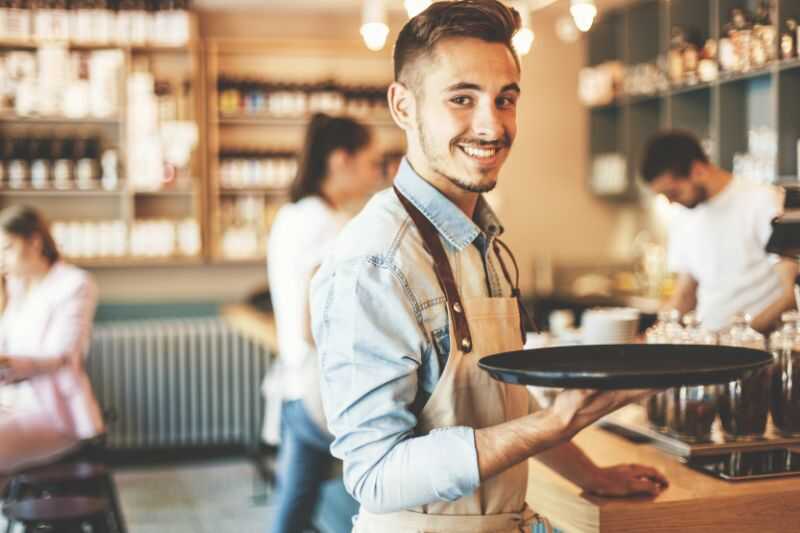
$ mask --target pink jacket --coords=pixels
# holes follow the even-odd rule
[[[97,288],[87,272],[59,261],[51,269],[46,278],[25,297],[20,281],[9,279],[7,285],[8,302],[0,321],[0,353],[8,356],[49,357],[67,357],[69,364],[52,373],[35,377],[16,387],[28,386],[28,392],[36,406],[35,416],[31,413],[30,427],[48,427],[78,439],[88,439],[104,431],[100,408],[94,396],[84,365],[84,360],[90,344],[92,324],[97,302]]]

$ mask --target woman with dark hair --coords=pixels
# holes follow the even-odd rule
[[[84,358],[88,350],[97,296],[96,287],[86,272],[62,262],[57,248],[43,217],[33,208],[14,206],[0,212],[0,326],[0,475],[50,460],[77,448],[81,442],[97,436],[104,431],[101,413],[84,368]]]
[[[279,370],[265,385],[265,390],[275,402],[276,395],[280,400],[281,436],[278,479],[277,511],[272,532],[299,533],[310,525],[320,486],[330,471],[333,460],[328,449],[333,438],[327,432],[321,403],[317,355],[310,331],[308,288],[312,277],[338,233],[349,217],[349,207],[355,205],[377,189],[381,179],[382,158],[371,131],[353,119],[315,114],[308,127],[298,173],[291,189],[291,202],[280,209],[271,230],[268,247],[268,277],[278,333]]]

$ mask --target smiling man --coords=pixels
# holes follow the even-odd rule
[[[395,80],[387,93],[393,118],[406,134],[407,152],[391,188],[378,194],[341,233],[333,252],[315,277],[311,290],[313,331],[321,363],[323,401],[330,428],[335,437],[331,452],[344,461],[344,483],[361,505],[354,531],[383,533],[420,531],[494,533],[528,530],[539,518],[525,502],[528,457],[535,456],[586,490],[605,495],[658,494],[667,482],[655,469],[636,465],[599,468],[569,441],[578,431],[613,410],[645,395],[642,391],[608,392],[569,390],[558,395],[551,407],[535,411],[526,388],[498,383],[476,365],[485,354],[521,349],[524,331],[512,256],[498,238],[504,229],[480,193],[493,190],[516,135],[516,108],[521,93],[519,60],[510,42],[519,25],[519,14],[494,0],[438,1],[403,27],[394,50]]]

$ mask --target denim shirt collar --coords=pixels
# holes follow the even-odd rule
[[[481,194],[478,198],[473,221],[445,196],[432,185],[417,174],[406,158],[402,159],[393,185],[425,216],[453,247],[460,251],[476,240],[479,236],[484,235],[490,239],[502,234],[504,230],[497,217]]]

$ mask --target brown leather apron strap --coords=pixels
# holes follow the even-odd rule
[[[521,334],[523,345],[526,341],[526,335],[527,331],[539,331],[538,327],[527,311],[527,310],[522,302],[521,295],[519,288],[519,268],[515,258],[509,247],[502,241],[498,238],[494,239],[494,251],[500,265],[505,278],[511,287],[511,294],[517,301],[519,309]],[[515,270],[515,280],[512,280],[508,270],[502,258],[501,249],[505,251],[511,260]]]
[[[454,333],[460,350],[465,353],[471,352],[473,345],[469,328],[464,311],[464,307],[459,294],[452,269],[443,246],[439,237],[439,233],[427,217],[422,214],[395,186],[394,188],[395,193],[419,231],[426,249],[431,254],[435,273],[444,292],[455,329]]]

